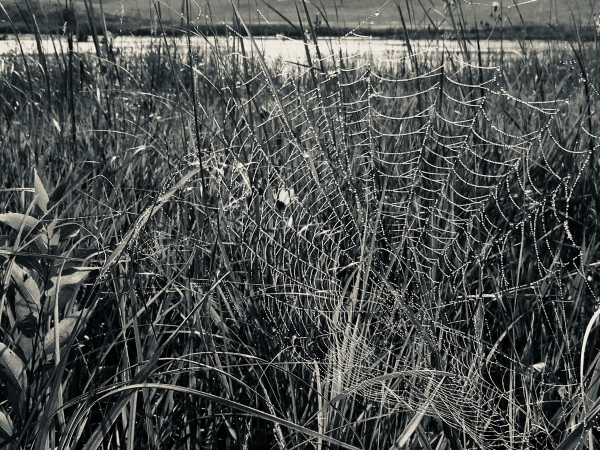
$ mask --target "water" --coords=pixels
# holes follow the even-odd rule
[[[345,56],[369,55],[382,59],[403,57],[407,55],[407,48],[403,40],[351,37],[336,39],[322,39],[319,43],[319,48],[323,57],[333,54],[339,55],[340,48]],[[256,38],[255,42],[266,60],[280,59],[295,62],[303,62],[306,58],[305,44],[301,40],[278,37],[268,37],[266,38]],[[131,36],[109,39],[115,51],[124,54],[144,52],[157,47],[162,38],[154,37],[135,37]],[[207,53],[212,49],[220,49],[221,54],[240,53],[239,39],[221,37],[206,39],[192,36],[191,42],[194,49]],[[410,43],[415,53],[436,53],[444,50],[453,53],[461,53],[458,42],[454,40],[415,40]],[[502,50],[505,55],[523,56],[523,49],[518,41],[484,41],[479,42],[484,55],[498,55]],[[550,52],[568,49],[568,44],[562,41],[550,42],[541,40],[524,43],[524,51]],[[66,38],[58,36],[45,36],[42,41],[43,51],[47,54],[66,53],[68,48]],[[21,54],[18,41],[13,37],[0,41],[0,55]],[[37,54],[37,46],[33,36],[22,35],[20,39],[22,50],[27,55]],[[87,42],[74,42],[75,52],[95,54],[95,47],[91,39]],[[182,51],[187,51],[187,40],[183,38],[174,38],[168,37],[167,41],[170,46],[176,46]],[[244,44],[247,54],[251,54],[255,49],[250,40],[246,38]],[[469,51],[477,52],[476,43],[467,44]],[[316,47],[310,43],[308,46],[312,55],[316,55]]]

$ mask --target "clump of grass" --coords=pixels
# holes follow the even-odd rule
[[[457,16],[455,32],[465,40],[460,55],[418,53],[388,61],[331,53],[307,23],[300,6],[297,20],[306,26],[307,66],[268,66],[250,40],[236,40],[234,53],[226,48],[176,50],[168,36],[156,39],[147,53],[119,54],[99,45],[96,56],[44,54],[45,67],[20,54],[5,58],[0,86],[3,184],[0,200],[2,228],[2,381],[8,389],[0,404],[0,436],[9,447],[289,448],[298,447],[394,448],[545,447],[592,445],[599,437],[592,425],[598,413],[597,302],[597,123],[596,49],[582,45],[551,54],[526,53],[484,68],[484,56],[468,47]],[[251,33],[241,19],[230,31]]]

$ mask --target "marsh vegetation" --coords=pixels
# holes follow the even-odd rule
[[[1,363],[0,436],[7,448],[275,448],[416,448],[592,448],[598,445],[600,362],[597,319],[600,271],[598,117],[599,48],[576,40],[553,52],[524,51],[521,57],[485,61],[459,37],[460,52],[417,53],[406,38],[407,56],[348,55],[336,50],[335,40],[321,41],[299,13],[304,41],[313,43],[302,64],[264,60],[251,41],[238,39],[235,49],[219,46],[177,48],[165,33],[145,53],[119,53],[95,36],[93,54],[60,52],[5,55],[0,68],[0,158]],[[231,30],[249,33],[239,15]]]

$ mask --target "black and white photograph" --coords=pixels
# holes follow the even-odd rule
[[[600,450],[600,181],[600,0],[0,0],[0,450]]]

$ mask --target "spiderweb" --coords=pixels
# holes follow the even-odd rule
[[[382,405],[389,411],[421,413],[463,431],[470,441],[483,448],[516,448],[535,438],[536,433],[550,434],[558,425],[548,411],[572,408],[579,388],[564,381],[578,379],[574,349],[549,350],[556,341],[570,346],[574,311],[579,307],[593,311],[594,305],[573,304],[577,292],[594,292],[587,277],[589,263],[581,217],[574,218],[571,204],[595,164],[590,158],[598,143],[584,126],[576,139],[565,142],[565,118],[571,109],[567,100],[542,101],[536,92],[525,98],[513,95],[500,69],[492,64],[482,67],[457,54],[404,56],[383,60],[369,54],[346,56],[334,53],[320,60],[313,54],[312,68],[283,62],[276,74],[256,65],[248,78],[230,79],[223,90],[226,106],[222,117],[215,118],[215,138],[203,153],[204,183],[196,182],[212,214],[211,230],[218,230],[224,283],[237,284],[263,316],[268,337],[293,350],[294,360],[318,371],[322,397],[335,405],[349,396]],[[236,73],[243,73],[244,55],[220,55],[222,64],[240,64]],[[173,177],[200,162],[196,152],[183,159]],[[537,398],[524,398],[524,385],[532,385]],[[213,233],[201,244],[211,249],[217,239]],[[538,340],[529,331],[546,330]]]

